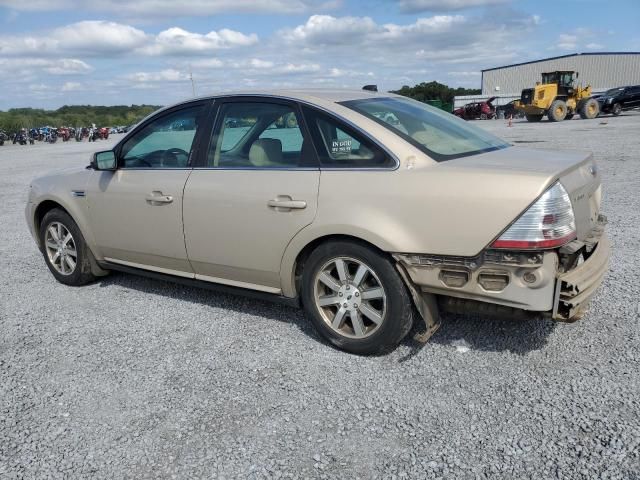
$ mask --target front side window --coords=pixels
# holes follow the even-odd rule
[[[150,122],[125,142],[120,152],[121,166],[125,168],[184,168],[188,167],[192,145],[197,132],[204,106],[198,105],[172,112]]]
[[[298,121],[298,117],[292,106],[280,104],[255,102],[231,102],[221,106],[217,128],[211,143],[208,158],[208,167],[219,168],[295,168],[303,165],[306,157],[304,138]]]
[[[321,166],[327,168],[386,168],[395,166],[395,161],[388,156],[377,146],[340,120],[318,111],[305,107],[304,112],[320,158]]]
[[[420,149],[436,161],[444,161],[508,147],[508,143],[465,121],[449,113],[423,103],[402,97],[383,97],[369,99],[346,101],[341,104],[379,123]],[[398,119],[392,122],[384,120],[389,118]]]

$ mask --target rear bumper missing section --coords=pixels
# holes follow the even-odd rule
[[[611,252],[610,242],[604,233],[591,255],[581,264],[567,272],[558,274],[556,282],[554,304],[552,318],[558,321],[571,322],[580,319],[586,309],[587,304],[602,282],[606,273]]]
[[[492,315],[503,315],[515,318],[518,313],[535,312],[562,322],[571,322],[579,319],[583,314],[589,301],[601,283],[606,273],[610,254],[609,239],[600,229],[591,243],[590,254],[581,253],[584,261],[567,272],[563,272],[558,252],[554,250],[535,252],[507,252],[487,251],[476,257],[446,257],[412,254],[394,254],[399,266],[406,273],[403,277],[408,285],[419,294],[438,297],[441,308],[448,310],[485,312]],[[451,284],[450,279],[460,281],[458,285]],[[581,243],[585,252],[587,246]]]

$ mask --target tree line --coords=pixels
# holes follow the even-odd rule
[[[66,105],[56,110],[49,110],[29,108],[14,108],[7,111],[0,111],[0,128],[9,133],[17,131],[21,128],[38,128],[43,126],[62,127],[60,126],[77,127],[88,126],[94,123],[98,126],[121,126],[134,124],[160,107],[153,105],[136,105],[102,106],[80,105],[68,106]]]
[[[442,108],[445,105],[451,106],[455,96],[470,95],[477,95],[481,94],[481,89],[452,88],[448,86],[435,81],[423,82],[412,87],[406,85],[399,89],[391,92],[411,98],[426,103],[435,103]],[[451,108],[443,108],[446,110],[451,111]]]

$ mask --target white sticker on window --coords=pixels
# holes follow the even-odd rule
[[[351,153],[352,139],[347,139],[345,140],[336,140],[332,141],[331,154],[341,153]]]

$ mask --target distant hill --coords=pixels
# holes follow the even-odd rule
[[[87,126],[94,123],[98,126],[111,126],[130,125],[135,123],[161,107],[153,105],[109,106],[76,105],[70,106],[66,105],[56,110],[48,110],[28,108],[16,108],[5,111],[0,111],[0,128],[8,132],[16,131],[21,128],[31,128],[49,125],[54,127],[67,126]]]

